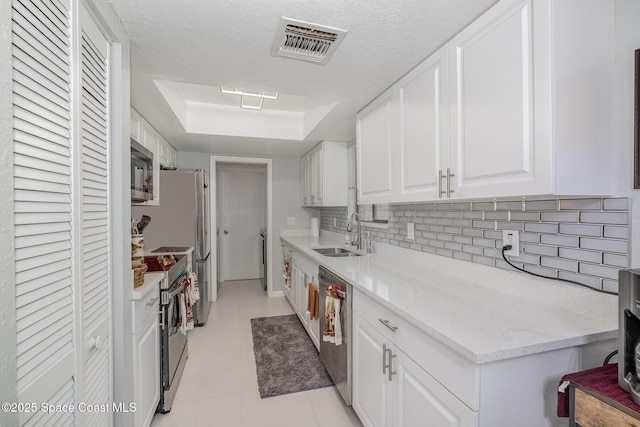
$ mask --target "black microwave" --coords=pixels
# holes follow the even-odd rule
[[[131,139],[131,202],[143,202],[153,199],[153,153],[135,140]]]

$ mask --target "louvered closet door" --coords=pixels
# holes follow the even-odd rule
[[[70,31],[69,2],[60,0],[14,0],[12,4],[13,68],[13,93],[15,231],[17,346],[17,387],[19,400],[24,403],[74,404],[74,331],[72,261],[72,188],[70,78]],[[57,412],[48,415],[40,411],[34,413],[20,412],[20,425],[70,426],[74,424],[74,413]]]
[[[109,150],[108,61],[109,44],[87,13],[81,7],[81,20],[80,67],[81,87],[79,178],[79,209],[81,217],[78,227],[81,243],[79,248],[82,309],[82,325],[84,360],[84,399],[88,404],[103,405],[108,404],[110,409],[111,396],[110,315],[110,264],[109,173]],[[89,426],[107,426],[111,424],[112,412],[92,412],[84,414],[83,424]]]

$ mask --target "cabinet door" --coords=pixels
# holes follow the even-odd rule
[[[353,325],[353,401],[352,405],[359,418],[365,427],[391,426],[391,408],[390,383],[387,374],[383,374],[383,351],[384,337],[366,322],[362,317],[355,315]],[[421,422],[413,425],[427,425],[422,419]]]
[[[292,267],[291,268],[291,286],[289,290],[290,292],[290,302],[297,313],[298,305],[298,278],[299,270],[292,259],[291,263]]]
[[[153,153],[153,199],[146,202],[144,204],[157,206],[161,203],[159,199],[160,195],[159,180],[160,182],[160,164],[159,141],[159,136],[151,126],[147,122],[143,122],[142,144]]]
[[[477,414],[465,405],[405,354],[393,347],[392,369],[397,373],[393,375],[392,407],[393,417],[393,427],[425,425],[443,427],[474,427],[478,425]]]
[[[320,337],[320,325],[321,323],[319,318],[313,320],[309,319],[308,326],[308,331],[311,338],[317,348],[319,349]],[[309,282],[313,282],[319,290],[319,286],[318,281],[316,277],[312,277],[311,280],[308,279]],[[318,303],[323,305],[324,301],[323,295],[319,293]]]
[[[314,174],[314,204],[317,206],[324,206],[324,187],[323,183],[324,175],[324,153],[323,146],[319,145],[313,152]]]
[[[297,267],[296,272],[297,280],[296,278],[297,290],[297,313],[303,326],[307,329],[309,320],[306,314],[307,303],[308,297],[308,289],[307,274],[301,268]]]
[[[406,201],[432,200],[441,197],[439,179],[441,171],[446,171],[449,161],[449,110],[447,60],[447,50],[446,45],[431,56],[419,66],[397,83],[399,102],[401,131],[400,136],[401,181],[399,198]]]
[[[157,315],[154,315],[146,328],[134,335],[135,373],[134,389],[136,408],[135,416],[136,420],[135,426],[149,426],[155,412],[160,396],[160,356],[159,349],[160,347]],[[154,313],[158,311],[157,303]]]
[[[142,144],[142,118],[135,110],[131,109],[130,112],[130,137],[136,141]]]
[[[302,206],[310,206],[310,184],[309,179],[310,175],[309,166],[309,154],[305,154],[301,159],[301,184],[302,202]]]
[[[392,152],[394,127],[393,118],[393,97],[394,91],[392,87],[384,93],[358,114],[356,131],[357,145],[357,162],[359,201],[365,203],[385,202],[390,200],[392,193]]]
[[[449,44],[451,103],[451,157],[450,168],[455,176],[452,181],[453,197],[492,197],[529,194],[540,191],[530,187],[535,177],[535,147],[533,131],[533,73],[532,10],[531,0],[503,0],[451,40]]]

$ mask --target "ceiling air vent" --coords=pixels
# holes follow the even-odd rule
[[[339,44],[346,34],[346,30],[314,24],[285,17],[282,17],[274,42],[271,52],[273,56],[279,56],[302,60],[325,65],[333,54]]]

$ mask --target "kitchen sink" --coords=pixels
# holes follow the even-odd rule
[[[332,248],[317,248],[313,250],[325,256],[332,257],[345,257],[360,256],[360,254],[343,248],[337,247]]]

